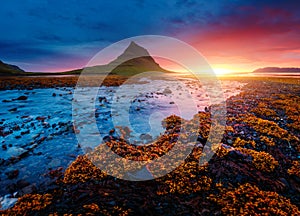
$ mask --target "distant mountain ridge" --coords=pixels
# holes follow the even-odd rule
[[[270,72],[287,73],[300,73],[300,68],[290,67],[280,68],[282,67],[263,67],[265,68],[260,68],[253,71],[253,73],[265,73]]]

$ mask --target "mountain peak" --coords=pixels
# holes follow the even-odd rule
[[[126,56],[127,58],[131,58],[137,56],[141,57],[150,56],[149,52],[144,48],[133,41],[131,41],[129,45],[125,50],[121,56],[125,57]]]
[[[127,75],[135,75],[142,72],[151,71],[157,71],[166,72],[166,70],[165,70],[159,66],[151,56],[149,52],[143,47],[139,45],[135,42],[131,41],[127,48],[124,51],[124,52],[113,61],[109,63],[109,64],[113,66],[112,74]]]

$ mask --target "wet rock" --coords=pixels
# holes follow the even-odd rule
[[[163,94],[172,94],[172,92],[169,88],[165,88],[167,89],[164,89]]]
[[[61,165],[61,161],[58,159],[53,159],[49,164],[50,167],[57,167]]]
[[[6,174],[8,179],[12,179],[16,178],[19,174],[19,170],[15,169],[17,170],[13,170],[5,173]]]
[[[114,201],[110,201],[109,204],[113,206],[117,205],[116,204],[116,202]]]
[[[22,130],[21,135],[29,134],[30,132],[30,130],[25,130],[27,131],[23,131]]]
[[[103,142],[109,142],[113,140],[116,140],[117,138],[113,136],[104,136],[103,138]]]
[[[4,144],[3,143],[2,148],[3,150],[7,150],[7,146]]]
[[[55,97],[56,95],[56,93],[53,93],[52,96]]]
[[[6,136],[12,133],[12,132],[9,128],[5,127],[7,128],[1,127],[0,128],[0,136]]]
[[[44,136],[40,138],[37,142],[39,144],[45,140],[47,138],[45,137]]]
[[[128,179],[135,181],[150,179],[154,179],[154,177],[150,171],[147,167],[143,167],[143,168],[139,170],[134,173],[132,173],[128,172],[127,175]]]
[[[39,137],[41,135],[39,134],[35,134],[37,135],[33,135],[32,138],[35,139]]]
[[[233,141],[231,139],[227,139],[227,143],[231,145],[232,143],[233,145]]]
[[[107,101],[106,97],[99,97],[98,99],[100,103],[105,102],[103,103],[107,103]]]
[[[204,144],[205,143],[207,139],[203,138],[202,135],[199,134],[198,138],[197,136],[197,141],[198,141]]]
[[[27,186],[21,189],[23,190],[20,191],[20,195],[30,194],[36,192],[37,190],[36,186],[34,185],[29,185]]]
[[[9,112],[13,112],[17,111],[17,108],[13,108],[8,110]]]
[[[16,100],[27,100],[28,98],[29,97],[22,95],[24,96],[21,96],[15,99]]]
[[[50,124],[47,122],[43,122],[42,125],[44,128],[50,128]]]
[[[29,184],[30,186],[30,183],[22,179],[20,180],[18,180],[16,185],[17,185],[18,188],[21,189],[28,186]]]
[[[146,142],[150,142],[154,139],[153,138],[151,135],[147,134],[141,134],[140,137],[140,139],[146,141]]]
[[[2,102],[11,102],[13,100],[9,100],[6,99],[2,100]]]
[[[13,128],[14,131],[17,131],[21,129],[19,125],[15,125]]]
[[[279,180],[283,183],[286,188],[289,188],[289,184],[287,180],[284,178],[279,178]]]
[[[228,154],[228,156],[229,156],[235,159],[243,159],[248,156],[239,151],[235,150],[231,150]]]
[[[44,116],[39,116],[35,118],[37,119],[35,120],[42,121],[43,121],[47,118]]]

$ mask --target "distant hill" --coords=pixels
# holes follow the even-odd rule
[[[253,71],[253,73],[266,73],[270,72],[275,73],[273,72],[277,73],[275,72],[282,73],[300,73],[300,68],[288,67],[288,68],[272,67],[266,67],[264,68],[260,68]]]
[[[26,74],[26,72],[18,67],[19,66],[12,65],[5,63],[0,60],[0,76],[9,76],[22,75]]]

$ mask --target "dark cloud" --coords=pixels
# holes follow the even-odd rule
[[[42,0],[38,1],[30,0],[22,1],[12,0],[1,3],[0,12],[0,24],[2,31],[0,35],[0,58],[10,61],[23,60],[34,66],[35,61],[42,59],[44,64],[51,66],[53,59],[57,58],[67,61],[73,58],[84,62],[98,50],[109,44],[128,37],[145,34],[160,34],[177,37],[181,39],[187,38],[186,35],[190,35],[198,32],[213,31],[221,32],[223,36],[233,32],[251,35],[255,31],[255,35],[263,35],[278,34],[283,32],[297,34],[299,29],[298,25],[300,18],[300,1],[246,0],[225,1],[213,0],[207,1],[185,0],[158,1],[148,0],[100,1],[62,0],[58,1]],[[31,70],[39,70],[40,68],[33,66]]]

